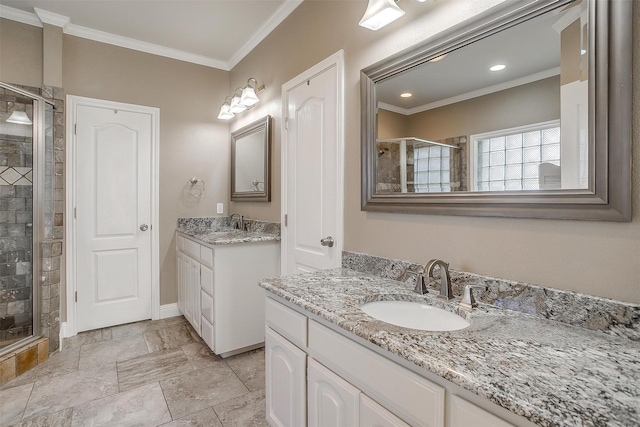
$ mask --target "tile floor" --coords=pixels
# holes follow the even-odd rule
[[[265,405],[264,350],[260,349],[225,359],[215,356],[196,334],[182,316],[163,320],[141,322],[82,333],[66,341],[64,350],[54,354],[46,361],[0,388],[0,426],[35,426],[58,427],[81,426],[178,426],[251,427],[266,426]]]

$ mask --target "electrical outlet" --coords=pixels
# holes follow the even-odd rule
[[[222,214],[224,211],[224,207],[223,203],[217,203],[217,212],[218,214]]]

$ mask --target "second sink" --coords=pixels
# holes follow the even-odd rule
[[[471,324],[461,317],[448,311],[419,302],[399,301],[375,301],[364,304],[360,307],[363,312],[374,318],[384,322],[399,326],[421,330],[432,331],[451,331],[463,329]]]

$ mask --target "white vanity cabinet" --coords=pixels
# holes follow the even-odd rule
[[[477,396],[473,395],[442,379],[431,381],[366,347],[271,298],[266,298],[266,387],[267,421],[273,427],[323,427],[327,426],[392,427],[422,426],[429,427],[455,427],[482,426],[506,427],[514,425],[531,426],[531,422],[511,414],[520,420],[512,425],[485,409],[491,407],[499,411],[506,411]],[[475,404],[459,396],[466,393]]]
[[[179,309],[206,343],[215,353],[225,357],[244,351],[261,346],[264,341],[264,291],[257,285],[262,278],[279,276],[280,250],[278,241],[232,243],[210,246],[201,243],[179,233],[176,240],[178,272],[178,303]]]

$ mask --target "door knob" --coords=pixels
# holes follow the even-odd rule
[[[331,235],[327,237],[320,240],[322,246],[331,247],[333,247],[334,243],[334,240]]]
[[[143,231],[147,231],[149,227],[147,224],[143,224],[141,225],[140,226],[140,230]]]

